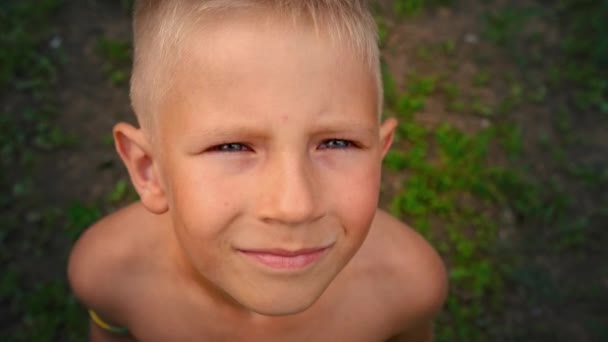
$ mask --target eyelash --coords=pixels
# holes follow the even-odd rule
[[[333,139],[327,139],[322,142],[319,149],[323,150],[330,149],[342,150],[343,149],[355,148],[359,146],[354,141],[346,139],[339,139],[335,138]],[[210,151],[215,152],[234,153],[251,151],[251,148],[246,145],[246,144],[235,142],[233,143],[228,143],[216,145],[209,149]],[[341,146],[328,147],[327,145],[330,143],[334,143],[339,142]]]
[[[354,148],[358,147],[356,143],[351,140],[345,139],[339,139],[335,138],[333,139],[328,139],[323,141],[321,145],[326,145],[331,142],[339,142],[344,145],[333,147],[326,147],[320,149],[345,149]]]
[[[244,144],[236,142],[232,143],[227,143],[221,144],[214,146],[209,151],[216,152],[233,153],[251,151],[249,147]],[[238,149],[232,149],[236,147],[238,147]]]

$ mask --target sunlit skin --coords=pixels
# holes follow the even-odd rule
[[[383,145],[388,146],[393,126],[391,121],[379,129],[376,110],[377,102],[372,74],[346,47],[338,46],[308,30],[285,32],[284,28],[268,25],[252,31],[250,23],[242,21],[229,29],[207,30],[204,40],[190,40],[191,48],[177,77],[178,82],[163,108],[159,123],[159,136],[162,173],[177,239],[187,263],[207,281],[223,290],[246,308],[265,315],[276,315],[300,312],[313,303],[363,242],[377,207]],[[289,251],[328,248],[315,263],[302,269],[279,270],[266,267],[245,256],[242,251],[278,249]],[[207,51],[213,51],[213,59]]]
[[[119,322],[131,322],[130,330],[140,338],[174,335],[215,339],[222,335],[229,340],[338,340],[355,336],[363,341],[386,339],[399,334],[402,323],[412,332],[404,341],[424,341],[430,339],[430,319],[443,299],[445,289],[441,263],[430,247],[412,231],[377,210],[382,158],[390,146],[396,121],[378,122],[378,99],[374,75],[364,62],[349,46],[337,43],[307,25],[292,26],[278,22],[261,24],[252,18],[244,17],[208,27],[189,36],[180,66],[174,73],[175,83],[163,101],[155,129],[140,129],[121,122],[114,130],[118,150],[141,197],[141,204],[114,215],[90,230],[82,240],[94,240],[96,232],[120,225],[143,226],[130,238],[138,241],[136,260],[145,260],[147,267],[138,267],[134,284],[154,282],[155,288],[137,292],[128,301],[141,312],[132,317],[108,306],[100,312]],[[159,308],[170,313],[161,319],[155,311],[142,312],[142,306]],[[78,283],[78,266],[71,265],[71,283]],[[338,313],[348,320],[330,324],[330,317]],[[175,328],[175,332],[162,329],[168,320]],[[102,300],[91,299],[89,306],[104,305]],[[81,253],[92,248],[79,241]],[[151,320],[163,321],[149,329]],[[402,291],[403,284],[412,284],[410,290]],[[149,238],[140,231],[154,232]],[[210,326],[204,322],[224,322]]]

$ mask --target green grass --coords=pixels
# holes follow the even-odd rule
[[[478,327],[480,317],[489,314],[487,303],[500,303],[499,290],[502,285],[501,266],[492,256],[497,237],[497,229],[487,205],[479,207],[473,204],[499,204],[506,196],[501,192],[495,179],[496,170],[487,163],[486,157],[492,141],[497,139],[498,133],[495,129],[483,130],[474,135],[468,135],[446,124],[433,129],[425,127],[413,120],[414,113],[424,110],[427,98],[437,93],[437,77],[409,76],[406,90],[398,95],[391,78],[386,78],[388,112],[402,119],[397,131],[397,147],[389,152],[385,160],[385,167],[395,173],[406,173],[408,177],[401,186],[402,190],[395,195],[391,204],[391,213],[408,221],[432,242],[447,259],[450,265],[451,294],[449,298],[446,311],[439,320],[437,338],[442,341],[463,340],[471,341],[480,339],[483,335]],[[455,99],[460,96],[455,85],[444,85],[443,91]],[[470,205],[463,202],[463,198],[476,198],[478,201],[469,201]]]
[[[129,78],[130,72],[130,68],[132,59],[131,44],[127,41],[105,38],[106,37],[100,39],[97,47],[98,52],[105,62],[103,68],[106,75],[113,85],[119,86],[126,84]]]
[[[513,44],[517,37],[522,32],[529,17],[529,13],[523,9],[512,7],[506,7],[506,8],[499,10],[488,12],[481,18],[485,26],[484,37],[496,44],[504,46]]]
[[[527,156],[524,128],[506,119],[511,114],[529,105],[545,104],[551,90],[547,86],[555,76],[546,73],[546,82],[531,83],[517,75],[508,75],[502,79],[490,69],[482,69],[473,78],[473,88],[482,89],[498,84],[506,84],[507,91],[496,105],[485,103],[482,98],[463,93],[458,85],[445,77],[441,80],[414,75],[407,80],[407,88],[400,93],[395,88],[393,79],[388,79],[387,112],[401,118],[396,148],[387,155],[385,166],[390,172],[407,174],[391,205],[392,213],[405,219],[429,239],[440,251],[448,263],[450,271],[451,293],[437,325],[437,341],[491,341],[491,329],[499,324],[505,282],[513,282],[517,259],[506,259],[501,250],[498,236],[501,212],[507,208],[513,224],[536,227],[557,227],[549,241],[556,253],[579,251],[588,243],[589,216],[582,213],[575,217],[568,215],[573,204],[567,194],[551,180],[538,181],[524,161]],[[529,21],[545,14],[538,10],[510,7],[485,13],[482,17],[483,37],[497,45],[514,51],[506,52],[524,69],[527,64],[523,62],[534,57],[526,54],[522,41],[526,41],[525,30]],[[583,87],[575,99],[578,109],[594,107],[605,110],[606,92],[605,72],[597,70],[602,61],[590,61],[598,56],[597,50],[587,61],[589,65],[572,64],[576,59],[560,61],[566,66],[559,76]],[[467,134],[445,124],[435,128],[425,127],[413,120],[414,114],[424,110],[429,96],[442,98],[447,110],[464,115],[472,114],[492,118],[499,115],[499,121],[475,134]],[[607,175],[592,168],[574,167],[565,159],[562,144],[576,142],[571,116],[558,112],[554,123],[562,141],[551,141],[547,136],[540,140],[555,153],[553,158],[588,186],[605,184]],[[572,36],[572,42],[578,42],[585,32],[600,32],[589,40],[600,45],[605,44],[605,27],[598,29],[599,14],[590,14],[589,9],[597,7],[588,3],[579,7],[580,12],[560,13],[575,22],[580,31]],[[416,49],[416,58],[427,63],[439,56],[431,43]],[[584,45],[567,46],[573,57],[588,54],[593,43],[580,43]],[[489,150],[508,157],[508,163],[500,165],[491,164],[486,156]],[[410,2],[402,13],[416,13],[420,2]],[[583,17],[588,15],[595,24],[585,24]],[[566,2],[565,8],[573,9],[574,1]],[[536,280],[536,286],[546,280]]]
[[[41,341],[73,339],[78,341],[84,337],[82,322],[77,329],[73,320],[81,315],[75,301],[70,295],[64,278],[60,276],[52,280],[37,279],[36,285],[28,278],[32,276],[20,267],[26,261],[15,259],[20,255],[27,255],[31,258],[43,258],[57,235],[57,230],[65,221],[61,209],[48,205],[41,207],[38,203],[35,183],[32,174],[43,154],[74,146],[78,141],[54,123],[59,111],[54,95],[58,71],[64,61],[62,47],[52,42],[57,39],[51,24],[51,18],[61,9],[62,1],[56,0],[37,1],[5,1],[0,4],[0,89],[0,95],[5,99],[24,99],[23,104],[17,107],[3,106],[0,116],[0,185],[7,190],[0,197],[1,212],[0,219],[3,223],[0,229],[0,262],[4,268],[0,278],[0,301],[3,307],[3,328],[0,332],[0,339],[8,341]]]
[[[51,47],[40,45],[49,41],[52,35],[48,25],[47,17],[57,10],[61,4],[61,0],[49,0],[33,1],[5,1],[0,7],[0,45],[2,49],[0,53],[0,91],[4,92],[10,88],[29,89],[43,88],[56,77],[56,68],[53,61],[53,55],[49,56],[48,52],[56,53]]]
[[[0,332],[0,340],[19,341],[84,340],[88,324],[86,314],[69,291],[63,271],[51,278],[31,280],[32,275],[21,267],[28,261],[15,259],[19,255],[27,255],[28,259],[41,260],[52,247],[53,241],[60,239],[73,242],[87,226],[101,217],[103,204],[85,205],[81,203],[75,203],[65,208],[55,207],[51,204],[40,204],[33,175],[41,155],[75,146],[78,142],[75,137],[61,129],[55,122],[60,112],[55,97],[58,72],[65,60],[61,46],[52,42],[57,39],[52,24],[54,14],[62,9],[62,1],[56,0],[37,1],[6,1],[0,4],[0,90],[1,96],[28,99],[18,107],[3,107],[0,117],[0,185],[11,190],[0,195],[0,205],[6,209],[0,215],[3,224],[0,230],[0,261],[5,268],[0,278],[0,301],[3,307],[3,328]],[[125,81],[127,73],[123,70],[130,60],[129,47],[126,43],[102,39],[97,50],[107,62],[105,67],[112,82],[118,84]],[[108,193],[106,203],[110,204],[133,195],[129,187],[123,181]],[[28,215],[21,216],[25,206]]]
[[[399,15],[404,16],[409,16],[418,14],[428,7],[435,6],[447,6],[452,4],[455,0],[393,0],[393,11]]]
[[[608,114],[608,68],[608,28],[605,24],[605,19],[608,14],[608,1],[604,0],[596,1],[584,1],[562,0],[558,9],[558,17],[564,28],[565,33],[561,45],[561,51],[565,57],[558,69],[557,79],[562,84],[574,83],[574,99],[579,110],[598,109],[605,114]]]

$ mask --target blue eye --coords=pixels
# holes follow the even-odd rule
[[[224,143],[226,144],[221,144],[213,147],[210,149],[211,151],[224,152],[243,152],[250,151],[251,149],[245,145],[240,143]]]
[[[353,147],[355,147],[355,145],[353,141],[342,139],[330,139],[323,141],[320,146],[320,149],[345,149]]]

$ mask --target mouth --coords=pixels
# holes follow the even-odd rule
[[[244,250],[239,249],[238,252],[250,260],[268,267],[274,270],[291,271],[295,271],[302,270],[318,262],[331,248],[331,246],[326,247],[301,249],[293,251],[281,249],[266,249]]]

